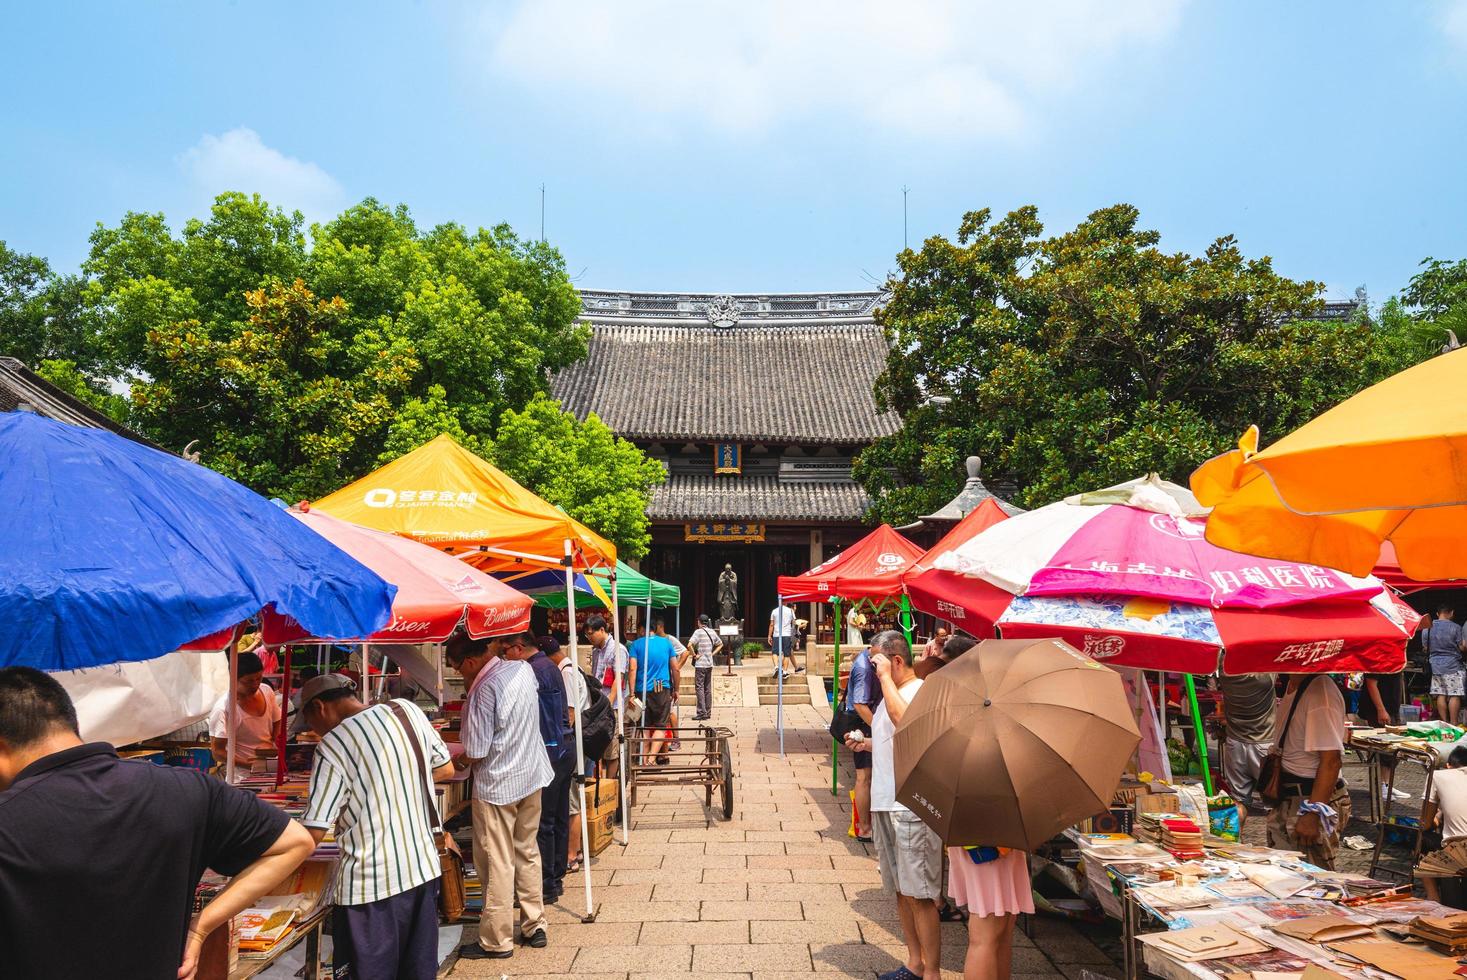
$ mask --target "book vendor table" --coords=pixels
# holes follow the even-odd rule
[[[246,980],[262,973],[289,952],[304,942],[305,950],[305,971],[295,974],[308,980],[323,980],[328,974],[321,969],[321,940],[324,926],[331,909],[329,903],[296,923],[290,937],[276,944],[269,953],[260,958],[240,959],[238,966],[228,974],[228,980]]]
[[[1383,873],[1410,881],[1422,853],[1424,836],[1431,829],[1422,825],[1424,807],[1430,796],[1435,773],[1444,756],[1432,743],[1406,738],[1385,730],[1352,730],[1346,747],[1367,758],[1371,806],[1370,821],[1377,828],[1369,874],[1373,876]],[[1406,807],[1394,799],[1396,778],[1403,765],[1419,766],[1425,771],[1421,795]],[[1386,866],[1382,862],[1382,852],[1388,836],[1392,831],[1408,835],[1412,843],[1409,865],[1403,869]],[[1449,751],[1454,743],[1445,743]]]
[[[1386,961],[1393,957],[1423,958],[1452,974],[1456,959],[1438,954],[1418,942],[1403,942],[1408,925],[1421,916],[1451,916],[1457,911],[1410,895],[1408,890],[1357,875],[1325,871],[1303,862],[1297,853],[1208,838],[1203,858],[1182,862],[1156,845],[1118,839],[1119,834],[1097,839],[1076,835],[1089,881],[1120,904],[1125,975],[1129,980],[1151,974],[1174,980],[1251,980],[1260,974],[1299,973],[1311,963],[1349,977],[1389,978],[1393,976],[1361,961],[1360,952]],[[1327,922],[1333,928],[1355,933],[1343,941],[1310,937]]]

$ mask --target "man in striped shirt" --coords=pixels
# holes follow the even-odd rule
[[[366,706],[358,700],[349,680],[334,673],[310,679],[301,690],[301,710],[306,724],[322,738],[315,755],[308,808],[301,821],[318,843],[333,825],[342,855],[336,881],[333,925],[334,973],[359,980],[430,980],[437,975],[437,904],[441,867],[433,834],[438,824],[435,800],[424,767],[437,779],[446,779],[454,773],[449,752],[420,709],[409,700],[392,701],[408,720],[407,728],[390,705]]]
[[[506,639],[473,640],[461,635],[451,640],[446,649],[446,662],[463,676],[468,692],[461,725],[466,762],[473,767],[474,862],[484,889],[484,908],[480,918],[479,940],[459,948],[463,959],[508,958],[513,954],[515,904],[520,910],[519,936],[524,944],[539,948],[547,945],[540,852],[537,841],[541,809],[541,790],[551,782],[554,775],[540,727],[540,699],[535,673],[527,662],[505,658]]]

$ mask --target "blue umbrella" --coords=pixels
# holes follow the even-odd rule
[[[154,658],[249,618],[269,604],[300,622],[313,637],[352,637],[370,634],[390,620],[394,587],[263,497],[206,467],[160,452],[104,430],[74,427],[24,412],[0,413],[0,499],[7,515],[0,530],[0,667],[20,664],[51,671]]]

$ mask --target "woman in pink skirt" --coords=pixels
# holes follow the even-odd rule
[[[963,973],[965,980],[1009,980],[1012,962],[1013,933],[1017,914],[1035,912],[1026,852],[1004,848],[978,847],[949,847],[949,893],[956,903],[967,910],[969,938]]]

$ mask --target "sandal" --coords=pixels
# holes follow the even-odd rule
[[[968,917],[964,911],[953,905],[945,903],[943,907],[939,910],[939,919],[943,922],[966,922]]]
[[[582,870],[582,862],[580,858],[578,858],[568,862],[567,867],[567,874],[578,872]]]

